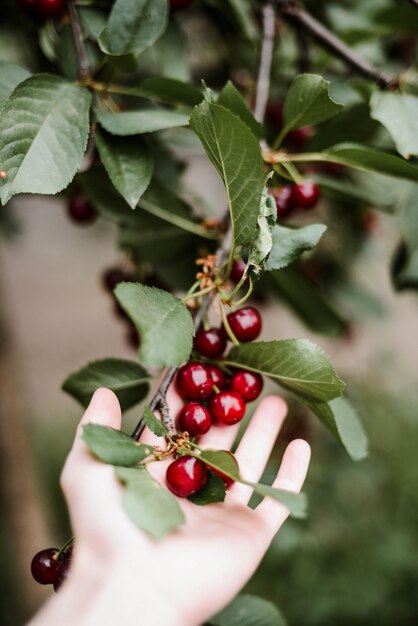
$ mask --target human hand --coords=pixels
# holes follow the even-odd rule
[[[115,477],[113,468],[95,459],[81,438],[82,426],[90,421],[120,429],[121,411],[116,397],[110,390],[100,389],[95,394],[79,425],[73,446],[63,470],[62,485],[68,504],[76,541],[70,576],[58,594],[32,622],[32,626],[72,625],[85,626],[139,626],[199,626],[231,601],[255,571],[274,536],[288,516],[287,509],[275,500],[265,498],[254,511],[246,506],[253,492],[250,487],[236,483],[229,490],[224,503],[200,507],[180,499],[187,521],[185,525],[158,541],[139,531],[126,514],[122,504],[122,489]],[[243,479],[254,482],[259,481],[287,412],[286,403],[280,397],[270,396],[261,401],[235,453]],[[301,489],[309,465],[310,449],[305,441],[295,440],[287,447],[274,486],[297,492]],[[239,426],[225,428],[215,426],[198,442],[203,448],[230,449]],[[150,464],[150,472],[163,483],[168,461]],[[173,416],[183,404],[174,389],[170,389],[168,400]],[[147,431],[140,440],[150,445],[160,445],[164,442]]]

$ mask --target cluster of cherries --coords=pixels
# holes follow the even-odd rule
[[[275,199],[277,211],[277,219],[278,221],[289,216],[294,209],[300,209],[309,210],[315,208],[320,198],[320,192],[316,183],[307,180],[303,182],[292,185],[285,185],[279,188],[272,190],[272,195]]]
[[[245,415],[246,403],[257,399],[263,389],[263,380],[260,374],[243,370],[236,370],[229,379],[220,367],[209,363],[193,361],[182,366],[177,373],[176,388],[185,402],[177,417],[177,426],[179,431],[188,433],[190,437],[197,438],[207,433],[213,424],[220,426],[228,426],[238,423]],[[194,457],[187,455],[180,457],[171,463],[167,470],[166,477],[167,486],[178,497],[188,497],[202,489],[208,478],[208,469],[206,464]],[[248,306],[231,313],[227,317],[228,323],[235,337],[241,342],[249,342],[255,340],[261,332],[262,322],[260,314],[255,308]],[[223,327],[200,329],[195,336],[194,350],[204,357],[211,360],[219,359],[224,352],[227,344],[227,335]],[[212,471],[220,476],[228,487],[234,482],[214,468]]]
[[[58,591],[65,579],[67,578],[71,564],[73,547],[72,544],[62,550],[55,548],[49,548],[39,551],[33,558],[31,564],[31,573],[36,582],[43,585],[53,585],[55,591]]]

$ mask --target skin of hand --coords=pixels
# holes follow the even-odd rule
[[[62,474],[62,487],[67,500],[76,543],[69,577],[60,590],[31,622],[29,626],[115,626],[199,626],[230,602],[254,573],[275,535],[288,516],[287,508],[267,497],[253,511],[247,505],[252,493],[251,488],[235,483],[227,493],[225,502],[200,507],[180,498],[188,522],[158,542],[137,529],[125,513],[122,503],[122,489],[115,477],[113,468],[95,459],[81,438],[82,425],[91,422],[119,429],[121,425],[121,413],[117,397],[108,389],[99,389],[94,395],[81,421]],[[286,404],[280,397],[268,396],[260,402],[235,453],[242,477],[254,482],[260,479],[287,412]],[[302,488],[310,458],[310,447],[304,440],[294,440],[286,449],[274,486],[297,492]],[[230,449],[239,427],[214,427],[198,442],[203,448]],[[168,460],[149,465],[151,473],[163,483]],[[172,415],[176,415],[183,402],[172,388],[168,398]],[[140,440],[151,445],[164,445],[164,441],[147,431]]]

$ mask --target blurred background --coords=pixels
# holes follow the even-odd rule
[[[390,275],[390,259],[395,257],[402,268],[401,236],[408,238],[395,196],[403,183],[370,175],[360,177],[343,172],[342,182],[361,194],[346,202],[341,195],[324,194],[325,200],[312,217],[296,215],[296,223],[325,222],[330,227],[315,253],[277,275],[274,283],[261,283],[256,300],[264,316],[263,338],[308,337],[327,351],[344,381],[369,435],[371,449],[367,460],[354,464],[315,418],[291,402],[286,426],[264,478],[270,480],[288,439],[303,436],[312,444],[313,460],[305,489],[310,503],[308,519],[286,523],[247,590],[277,603],[291,626],[412,626],[418,624],[418,410],[418,339],[417,334],[418,300],[413,291],[395,292]],[[105,357],[135,358],[135,351],[127,340],[127,327],[114,313],[114,303],[101,284],[106,268],[124,265],[124,255],[116,249],[117,227],[100,217],[91,227],[76,226],[68,219],[66,198],[19,197],[0,211],[0,625],[21,625],[52,592],[31,580],[31,557],[43,547],[60,545],[71,535],[58,477],[82,411],[60,388],[66,377],[89,361]],[[159,47],[145,51],[141,71],[199,82],[202,77],[216,89],[231,78],[248,97],[258,64],[258,40],[249,43],[240,31],[253,25],[254,11],[238,28],[232,0],[196,0],[193,8],[173,20]],[[283,96],[294,75],[309,66],[332,80],[333,96],[349,107],[343,122],[324,124],[302,147],[321,149],[339,141],[359,140],[393,150],[393,139],[370,118],[360,90],[349,85],[346,67],[313,44],[306,60],[304,39],[281,23],[272,73],[270,136],[277,134]],[[369,61],[396,73],[415,64],[418,14],[406,0],[350,0],[334,2],[312,0],[306,5]],[[24,31],[20,14],[11,15],[15,0],[3,0],[12,18],[0,25],[0,58],[38,70],[71,72],[72,47],[67,24],[50,40],[50,25],[42,30],[39,43],[34,25]],[[164,147],[181,153],[187,164],[181,194],[215,216],[226,204],[219,181],[188,135],[180,132],[161,134]],[[124,416],[124,429],[129,432],[141,413],[139,408]],[[341,171],[328,172],[329,191],[338,190]],[[177,282],[167,267],[160,267],[164,282]],[[169,159],[164,177],[178,166]]]

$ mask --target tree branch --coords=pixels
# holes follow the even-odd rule
[[[275,28],[275,12],[272,4],[270,3],[263,7],[263,37],[260,62],[257,85],[256,97],[256,101],[254,109],[254,116],[258,122],[263,122],[267,105],[270,83],[270,77],[272,58],[274,48]]]
[[[300,5],[292,0],[276,0],[276,4],[279,14],[287,21],[304,30],[319,43],[331,51],[343,60],[351,67],[369,79],[377,83],[380,87],[388,89],[395,89],[398,85],[398,78],[384,72],[360,57],[347,45]]]
[[[418,0],[408,0],[414,7],[418,9]]]
[[[71,26],[79,64],[79,76],[80,80],[86,80],[90,75],[90,66],[85,44],[85,42],[82,30],[74,0],[67,0]]]

